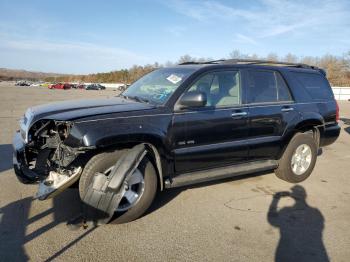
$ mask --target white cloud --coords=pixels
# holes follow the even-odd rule
[[[288,33],[301,32],[308,35],[308,30],[314,29],[320,27],[335,27],[344,26],[344,24],[349,24],[350,11],[346,0],[331,1],[329,0],[317,0],[305,1],[297,0],[291,1],[287,0],[283,1],[275,0],[260,0],[250,7],[243,8],[237,7],[237,2],[230,5],[225,5],[216,1],[189,1],[177,0],[166,4],[171,8],[177,12],[200,22],[204,22],[208,23],[220,21],[233,22],[246,25],[244,37],[253,38],[247,35],[254,35],[254,38],[263,38],[272,37]],[[238,27],[234,27],[236,31],[240,29]]]
[[[3,40],[0,44],[1,47],[5,48],[21,50],[26,50],[46,52],[53,52],[58,53],[62,52],[69,53],[77,53],[84,54],[88,56],[95,55],[102,56],[106,56],[112,58],[117,56],[118,58],[122,57],[127,58],[134,60],[136,59],[143,60],[147,60],[147,57],[138,55],[130,51],[116,47],[110,47],[98,45],[90,43],[82,42],[53,42],[42,40],[43,41],[33,40]]]
[[[235,17],[241,18],[251,19],[253,14],[250,12],[245,10],[232,8],[228,6],[222,4],[218,2],[210,1],[187,1],[179,0],[181,1],[174,0],[176,1],[172,1],[166,2],[166,5],[178,12],[184,15],[192,18],[201,22],[208,21],[213,18],[227,19],[231,19]]]
[[[252,38],[242,34],[237,33],[234,42],[243,43],[243,44],[245,43],[254,45],[258,45],[257,41]]]
[[[150,58],[144,55],[140,55],[129,50],[121,48],[95,44],[86,42],[71,42],[39,40],[24,39],[18,38],[0,33],[0,37],[3,41],[0,41],[0,51],[10,53],[22,54],[17,62],[26,62],[24,57],[29,53],[32,58],[33,54],[37,59],[38,66],[43,66],[38,70],[47,71],[49,67],[51,71],[62,72],[87,73],[92,72],[114,70],[120,68],[130,67],[135,64],[145,64],[154,62]],[[48,63],[48,67],[44,65]],[[81,70],[78,68],[84,68]]]

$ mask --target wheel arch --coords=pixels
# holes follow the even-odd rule
[[[169,141],[166,136],[167,121],[163,121],[161,127],[157,127],[151,123],[135,124],[137,123],[121,123],[117,122],[105,123],[98,125],[92,122],[83,122],[74,124],[69,136],[65,141],[65,144],[74,148],[78,148],[85,152],[81,155],[82,161],[86,162],[90,158],[99,153],[130,148],[138,144],[144,143],[148,150],[158,175],[159,187],[162,191],[164,187],[164,174],[171,173],[173,168],[172,165]]]
[[[299,132],[305,133],[308,132],[312,131],[312,133],[310,133],[313,137],[315,140],[317,147],[319,147],[320,143],[321,135],[323,134],[324,130],[324,122],[320,119],[312,118],[314,119],[307,119],[302,121],[295,126],[294,131],[294,135]]]
[[[298,123],[286,133],[283,139],[283,143],[281,143],[282,147],[279,156],[278,154],[278,159],[280,159],[284,153],[288,145],[294,136],[299,133],[305,133],[309,132],[310,134],[315,140],[317,147],[319,147],[321,137],[324,131],[324,124],[322,119],[318,118],[310,118],[308,119],[304,119]]]
[[[126,141],[116,138],[114,139],[117,142],[106,145],[101,145],[97,146],[92,150],[88,152],[89,158],[96,154],[108,151],[112,151],[126,149],[131,148],[139,144],[144,144],[148,152],[148,156],[149,156],[156,170],[158,179],[158,184],[161,191],[163,191],[164,187],[164,174],[166,170],[165,164],[163,160],[164,159],[165,149],[162,143],[160,138],[147,136],[146,138],[144,135],[143,139],[139,138],[137,139],[133,139]]]

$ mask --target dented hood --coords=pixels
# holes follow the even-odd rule
[[[135,111],[151,109],[155,108],[155,106],[150,104],[142,103],[131,100],[129,100],[119,97],[111,97],[113,98],[101,99],[89,99],[73,100],[58,102],[36,106],[29,109],[26,114],[31,114],[31,123],[41,119],[70,120],[91,116],[123,112]]]

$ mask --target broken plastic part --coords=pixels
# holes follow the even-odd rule
[[[96,225],[104,224],[109,222],[118,206],[125,192],[125,187],[123,184],[133,173],[136,169],[146,154],[147,151],[143,143],[132,148],[119,159],[108,176],[100,173],[97,173],[92,180],[83,198],[84,209],[84,216],[86,221],[91,221]]]
[[[52,171],[49,174],[46,179],[41,182],[40,182],[39,186],[38,191],[35,197],[36,198],[40,200],[44,200],[52,197],[58,194],[71,185],[75,182],[76,182],[79,177],[83,168],[79,167],[75,168],[71,174],[63,174]]]

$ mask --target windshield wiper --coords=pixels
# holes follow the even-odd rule
[[[153,104],[149,99],[137,96],[125,96],[127,95],[120,94],[120,96],[124,98],[124,99],[137,101],[138,102],[150,104],[154,105]],[[156,106],[158,106],[157,104]]]
[[[129,99],[131,98],[122,94],[118,95],[125,99]]]
[[[139,102],[144,103],[150,103],[150,99],[149,101],[148,99],[137,96],[130,96],[127,98],[133,99]]]

